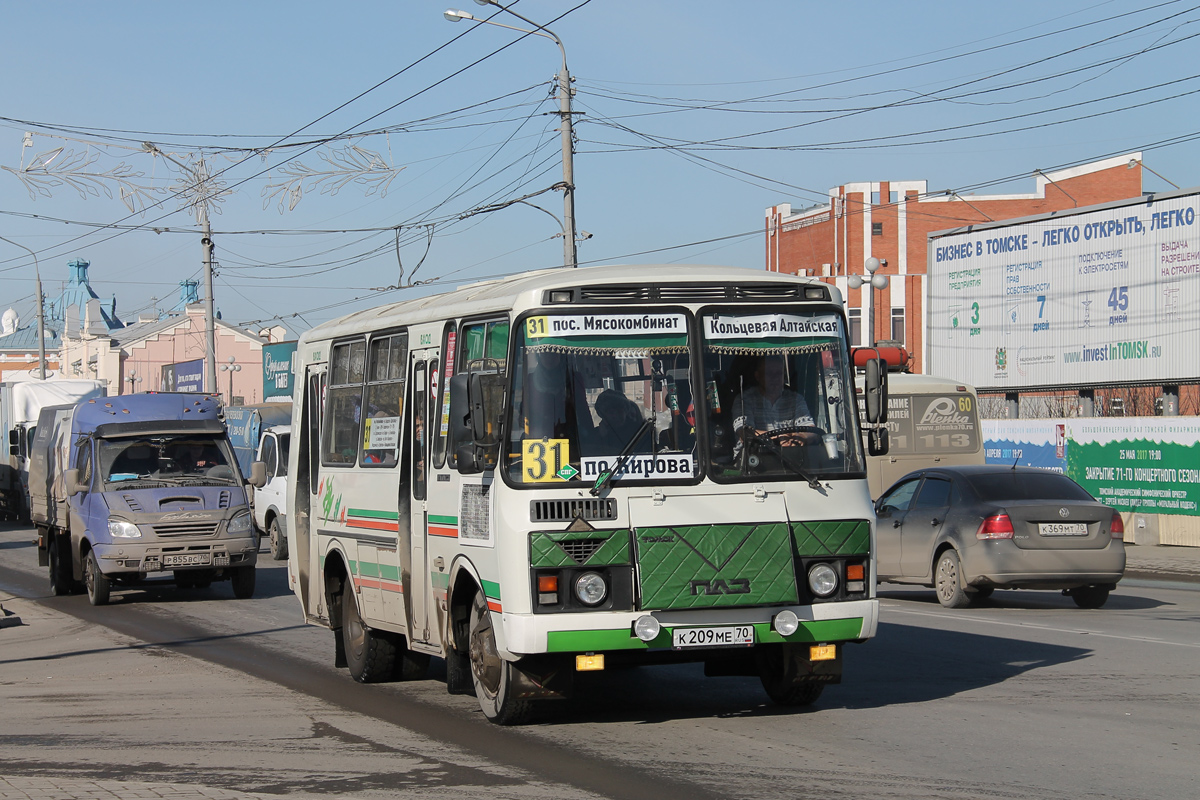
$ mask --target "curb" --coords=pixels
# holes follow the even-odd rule
[[[0,606],[0,628],[23,626],[23,623],[20,617],[12,614],[5,609],[1,603]]]

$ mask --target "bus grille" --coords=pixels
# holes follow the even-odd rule
[[[607,498],[603,499],[537,500],[531,501],[530,512],[530,522],[570,522],[577,518],[589,521],[617,520],[617,508],[615,499]]]
[[[159,523],[152,526],[156,535],[163,537],[194,536],[215,536],[221,521],[201,520],[199,521],[190,521],[166,523]]]
[[[607,537],[597,539],[581,539],[558,541],[558,546],[572,559],[578,564],[583,565],[608,541]]]

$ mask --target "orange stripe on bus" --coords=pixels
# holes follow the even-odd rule
[[[430,535],[457,538],[458,536],[458,529],[454,528],[430,525],[428,529]]]
[[[489,610],[496,612],[502,612],[502,606],[500,601],[495,600],[488,598],[487,603]]]
[[[346,523],[348,527],[382,530],[393,531],[398,531],[398,523],[395,521],[375,520],[369,519],[349,518]]]

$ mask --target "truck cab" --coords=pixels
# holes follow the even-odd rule
[[[254,592],[257,543],[251,520],[248,492],[227,437],[218,399],[210,394],[154,393],[95,399],[79,403],[71,412],[69,437],[47,435],[46,444],[62,451],[53,461],[61,473],[62,491],[66,498],[65,518],[38,510],[40,538],[44,538],[54,591],[63,595],[83,582],[93,606],[106,604],[114,587],[133,585],[163,573],[171,573],[178,588],[204,588],[214,581],[231,580],[234,596],[248,599]],[[254,480],[261,483],[261,467],[256,467]]]

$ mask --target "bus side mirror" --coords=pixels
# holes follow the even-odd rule
[[[880,427],[868,430],[868,452],[870,456],[882,456],[888,453],[889,448],[888,429]]]
[[[469,376],[468,393],[472,431],[475,444],[484,447],[493,447],[499,444],[500,417],[503,405],[504,393],[504,375],[497,373],[471,372]]]
[[[886,364],[882,358],[875,357],[867,361],[865,367],[865,401],[867,421],[874,424],[885,423],[887,419],[887,373]]]
[[[450,452],[457,454],[465,444],[473,444],[474,436],[471,411],[468,396],[468,389],[469,373],[460,373],[451,377],[448,389],[450,393],[450,415],[448,435],[450,442]]]
[[[64,472],[64,487],[68,496],[73,496],[84,491],[85,487],[81,486],[79,478],[80,476],[78,469],[69,469]]]

